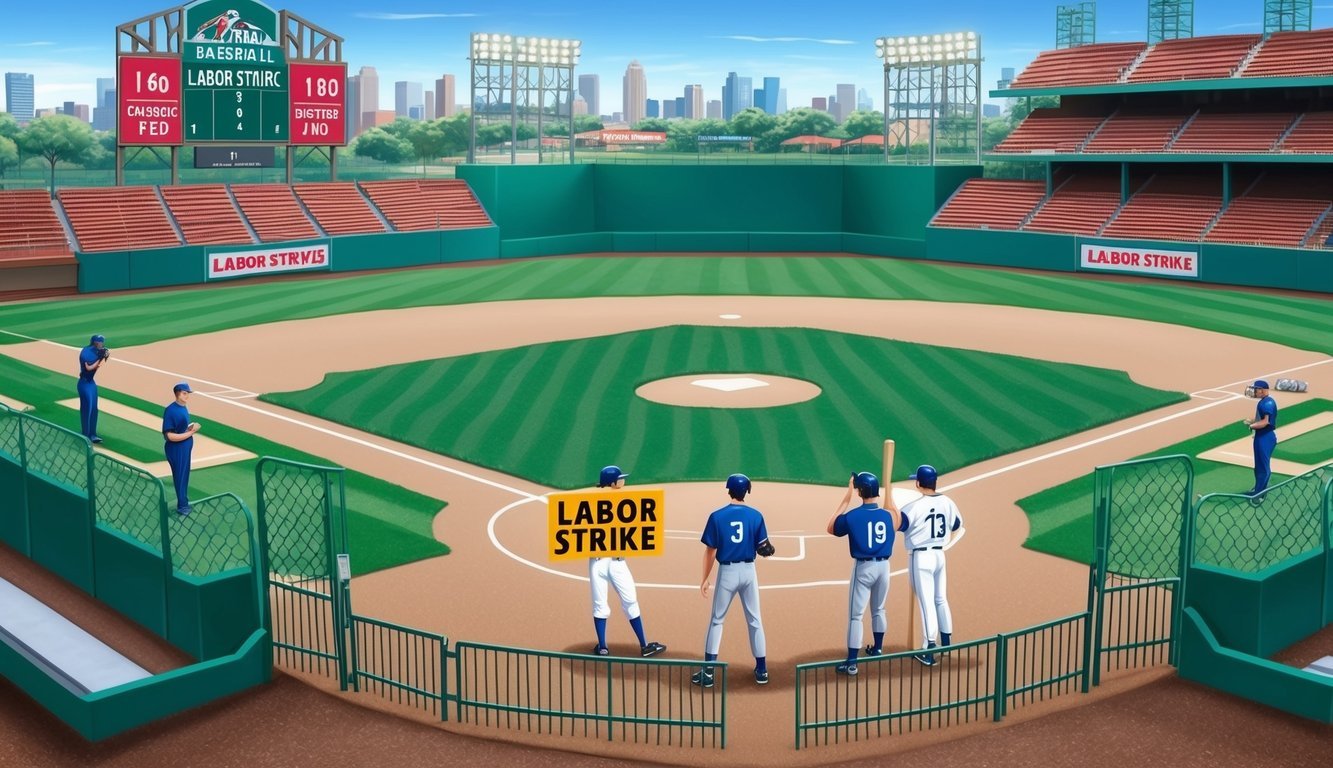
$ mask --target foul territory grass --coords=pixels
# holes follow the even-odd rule
[[[305,391],[265,395],[265,400],[558,488],[586,487],[603,464],[618,463],[631,469],[640,483],[717,479],[735,471],[770,480],[838,484],[852,471],[878,466],[884,437],[897,440],[895,477],[903,477],[918,463],[929,462],[947,471],[1184,399],[1185,395],[1138,386],[1123,372],[811,329],[674,327],[551,343],[327,376],[321,384]],[[734,409],[662,405],[637,397],[636,387],[656,379],[681,375],[743,372],[787,376],[814,382],[823,392],[813,400],[779,407]]]
[[[1093,556],[1093,517],[1094,473],[1089,474],[1029,496],[1016,502],[1029,518],[1030,532],[1024,547],[1083,563],[1091,563]],[[1252,467],[1201,460],[1197,455],[1244,436],[1243,428],[1238,422],[1135,458],[1181,454],[1192,457],[1195,473],[1194,492],[1200,495],[1212,493],[1239,493],[1254,487],[1254,476]],[[1283,408],[1280,415],[1285,423],[1333,409],[1333,401],[1317,399]],[[1333,446],[1327,446],[1322,456],[1311,462],[1316,464],[1333,458]],[[1275,473],[1270,484],[1275,484],[1287,478]]]
[[[433,519],[446,503],[350,469],[345,474],[347,512],[353,571],[361,574],[448,553],[449,548],[435,539],[432,532]],[[6,356],[0,356],[0,393],[34,406],[30,414],[71,428],[78,431],[78,412],[55,403],[70,396],[73,386],[73,375],[66,377]],[[254,513],[257,509],[254,467],[259,459],[250,460],[191,471],[190,496],[195,499],[231,491],[241,498]],[[328,466],[331,462],[208,419],[209,402],[194,401],[192,417],[201,424],[201,433],[261,456],[273,456],[299,462]],[[142,462],[164,461],[161,433],[101,413],[98,427],[106,442],[102,446]],[[101,395],[154,416],[160,414],[166,403],[152,403],[102,387]],[[170,478],[163,479],[169,502],[174,499]]]
[[[1274,452],[1274,458],[1310,465],[1320,465],[1333,459],[1333,425],[1328,425],[1280,442]],[[1290,424],[1289,419],[1282,419]],[[1281,433],[1280,427],[1278,431],[1280,437]]]
[[[1165,281],[1150,284],[1113,282],[1078,276],[1021,273],[882,258],[828,257],[617,256],[540,259],[494,265],[415,270],[327,279],[300,279],[154,292],[149,300],[141,293],[49,301],[0,306],[0,344],[24,341],[27,336],[82,346],[93,331],[105,334],[112,348],[270,322],[383,309],[505,300],[606,296],[755,295],[907,299],[1007,305],[1144,319],[1245,336],[1254,335],[1253,318],[1264,317],[1264,339],[1298,348],[1333,354],[1333,316],[1325,299],[1208,288]]]

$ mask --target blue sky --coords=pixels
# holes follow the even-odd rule
[[[806,2],[704,2],[697,0],[614,3],[555,3],[535,0],[430,2],[423,0],[276,0],[268,5],[289,10],[345,37],[344,56],[352,73],[365,64],[377,67],[381,83],[381,108],[392,108],[394,80],[432,83],[441,73],[455,74],[460,102],[467,101],[467,43],[472,31],[582,39],[583,55],[577,74],[600,74],[603,114],[621,109],[621,78],[631,58],[645,66],[650,98],[675,98],[689,82],[703,85],[706,100],[718,99],[729,70],[759,81],[765,76],[780,76],[791,109],[834,92],[836,83],[852,83],[868,92],[882,108],[882,71],[872,51],[875,36],[974,30],[983,38],[985,88],[992,88],[1002,66],[1020,69],[1038,53],[1054,45],[1054,9],[1062,0],[956,0],[940,4],[855,0],[827,4]],[[55,106],[66,100],[94,104],[94,78],[114,76],[113,30],[119,24],[170,6],[170,0],[16,2],[11,3],[0,31],[0,71],[26,71],[36,75],[37,107]],[[1195,0],[1195,35],[1260,32],[1262,24],[1262,0]],[[1098,41],[1143,40],[1146,34],[1146,3],[1142,0],[1099,0],[1097,24]],[[1333,2],[1315,0],[1314,27],[1333,26]]]

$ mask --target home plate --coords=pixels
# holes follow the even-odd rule
[[[692,385],[724,392],[734,392],[770,386],[768,382],[746,377],[738,378],[716,379],[700,379],[692,381]]]

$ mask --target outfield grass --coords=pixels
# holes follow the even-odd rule
[[[446,503],[349,469],[345,475],[348,526],[354,574],[361,574],[448,553],[450,549],[433,537],[432,520]],[[66,377],[0,354],[0,392],[35,407],[31,414],[69,428],[78,431],[78,412],[55,403],[73,395],[73,375]],[[226,492],[236,493],[253,512],[257,509],[255,470],[258,458],[216,467],[192,470],[189,495],[196,499]],[[192,417],[201,424],[204,434],[260,456],[273,456],[295,461],[328,466],[331,462],[208,419],[209,401],[196,401]],[[146,463],[164,460],[161,433],[101,413],[98,427],[106,442],[102,446]],[[101,396],[156,416],[166,405],[152,403],[102,387]],[[174,498],[169,477],[164,481],[169,501]]]
[[[1093,556],[1094,473],[1088,474],[1017,501],[1028,517],[1031,531],[1024,547],[1083,563],[1091,563]],[[1237,425],[1229,425],[1135,458],[1181,454],[1190,455],[1195,469],[1194,490],[1197,496],[1212,493],[1240,493],[1254,486],[1253,468],[1199,459],[1199,454],[1244,436]],[[1317,399],[1283,408],[1281,416],[1288,422],[1333,409],[1333,401]],[[1328,446],[1319,461],[1333,460],[1333,446]],[[1287,477],[1275,473],[1270,485],[1283,481]]]
[[[1280,440],[1274,453],[1274,458],[1310,465],[1317,465],[1333,459],[1333,425],[1328,425],[1300,435],[1288,440]]]
[[[629,466],[640,483],[710,480],[741,471],[760,479],[837,484],[851,471],[878,467],[885,436],[897,440],[897,478],[925,461],[947,471],[1185,399],[1186,395],[1139,387],[1123,372],[811,329],[672,327],[530,346],[326,376],[321,385],[299,392],[264,395],[262,399],[561,489],[587,486],[603,464]],[[813,382],[824,392],[810,401],[777,407],[739,409],[669,406],[638,398],[634,389],[650,381],[678,375],[743,372],[789,376]]]
[[[92,332],[104,333],[112,348],[262,323],[382,309],[505,300],[604,296],[755,295],[909,299],[1006,305],[1142,319],[1252,337],[1255,317],[1263,317],[1265,340],[1333,355],[1333,315],[1326,299],[1225,290],[1169,282],[1127,283],[1076,276],[1019,273],[895,259],[811,256],[747,258],[706,256],[552,257],[494,265],[404,271],[337,278],[207,286],[161,292],[98,296],[0,306],[0,330],[82,346]],[[0,345],[25,340],[0,333]]]

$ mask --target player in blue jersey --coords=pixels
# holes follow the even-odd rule
[[[846,537],[854,564],[849,587],[849,619],[847,629],[847,659],[835,669],[839,674],[856,675],[858,671],[856,664],[863,637],[863,617],[868,604],[871,608],[874,643],[865,649],[868,656],[876,656],[882,653],[883,639],[887,629],[886,601],[889,587],[889,558],[892,552],[897,526],[895,519],[897,512],[890,499],[889,509],[882,508],[874,501],[880,494],[879,480],[873,473],[862,472],[851,476],[845,495],[827,525],[827,532],[835,536]],[[863,502],[859,506],[849,509],[854,491]]]
[[[162,429],[165,442],[164,448],[167,461],[170,467],[177,499],[176,512],[181,515],[189,515],[191,508],[188,499],[188,487],[193,439],[194,434],[199,431],[200,425],[189,420],[188,401],[192,391],[188,383],[180,382],[172,388],[176,399],[165,408]]]
[[[1275,400],[1270,396],[1268,383],[1264,380],[1256,380],[1253,385],[1254,396],[1260,400],[1257,405],[1254,419],[1243,421],[1253,432],[1253,445],[1255,484],[1246,494],[1261,499],[1271,477],[1271,459],[1277,443],[1275,431],[1277,424],[1277,406]]]
[[[80,406],[81,431],[93,444],[102,443],[102,438],[97,434],[98,410],[98,387],[94,380],[95,375],[102,365],[109,359],[110,351],[105,348],[105,339],[103,335],[97,334],[91,337],[89,345],[82,349],[79,356],[79,377],[76,385]]]
[[[760,511],[742,503],[752,487],[750,479],[743,474],[733,474],[726,480],[726,489],[733,502],[711,513],[703,529],[701,540],[705,547],[701,593],[707,599],[713,586],[710,577],[715,560],[718,565],[717,583],[712,598],[712,613],[705,644],[705,661],[715,661],[719,653],[725,618],[734,597],[739,593],[748,624],[750,645],[756,661],[754,674],[756,682],[761,685],[768,684],[769,675],[766,665],[766,642],[760,613],[759,588],[754,562],[757,556],[768,557],[775,552],[768,539],[765,523]],[[714,686],[714,670],[706,666],[692,677],[692,683],[708,688]]]

